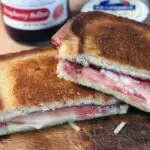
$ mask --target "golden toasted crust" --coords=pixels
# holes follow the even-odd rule
[[[137,69],[150,70],[150,27],[144,24],[138,23],[125,18],[115,16],[101,12],[88,12],[84,13],[81,13],[75,17],[60,29],[52,39],[52,41],[56,46],[56,44],[61,45],[63,49],[70,48],[62,52],[60,49],[60,57],[64,57],[70,54],[74,56],[81,54],[93,55],[97,57],[97,59],[102,58],[106,59],[112,62],[118,63],[124,65],[131,66],[137,68]],[[74,39],[76,39],[75,41],[74,43]]]
[[[28,51],[24,50],[20,52],[14,53],[9,53],[4,55],[0,55],[0,63],[7,62],[5,61],[11,60],[16,58],[17,59],[22,58],[20,59],[26,58],[24,57],[31,55],[29,56],[33,56],[37,54],[39,55],[43,53],[44,52],[46,52],[53,51],[52,54],[53,56],[54,54],[53,55],[54,51],[54,50],[56,50],[54,46],[51,45],[51,46],[40,47],[29,50]]]
[[[100,101],[105,100],[107,105],[107,101],[110,97],[104,94],[99,93],[93,90],[83,87],[77,85],[58,78],[56,74],[56,69],[57,61],[54,56],[56,55],[56,51],[51,47],[47,48],[43,48],[42,51],[37,49],[31,52],[24,52],[20,54],[13,54],[10,56],[6,56],[0,59],[0,92],[5,108],[5,109],[18,107],[25,106],[37,106],[41,104],[44,104],[56,102],[62,102],[66,103],[67,100],[78,101],[82,99],[94,99]]]

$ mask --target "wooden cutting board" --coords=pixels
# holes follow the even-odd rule
[[[81,129],[79,133],[75,131],[68,125],[64,125],[31,132],[23,133],[16,134],[8,136],[0,140],[0,150],[150,150],[150,118],[146,115],[140,115],[132,114],[134,115],[123,116],[119,117],[119,116],[104,118],[76,123]],[[116,127],[121,121],[127,121],[127,125],[121,131],[117,136],[113,132]]]

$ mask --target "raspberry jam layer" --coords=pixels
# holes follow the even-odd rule
[[[74,121],[77,120],[81,120],[93,118],[97,116],[100,117],[100,116],[104,116],[116,114],[121,111],[121,106],[126,105],[121,103],[117,103],[115,104],[102,106],[98,105],[90,105],[76,106],[60,108],[55,110],[51,110],[45,111],[44,112],[40,111],[35,112],[24,115],[17,116],[12,118],[9,118],[9,120],[5,120],[5,122],[0,122],[0,128],[4,128],[6,126],[10,124],[15,124],[20,126],[22,125],[26,125],[26,126],[30,125],[34,126],[39,125],[43,125],[47,124],[50,126],[55,125],[61,123],[59,122],[63,123],[70,120]]]
[[[146,81],[139,79],[140,80],[128,76],[103,69],[102,68],[96,69],[89,66],[88,67],[84,67],[81,65],[73,62],[65,61],[63,63],[63,69],[67,74],[72,76],[74,77],[87,79],[89,81],[100,85],[107,89],[115,91],[120,93],[126,96],[136,103],[141,103],[139,104],[143,105],[147,104],[150,99],[150,83]]]

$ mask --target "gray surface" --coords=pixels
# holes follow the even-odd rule
[[[144,20],[146,21],[144,22],[150,25],[150,14],[148,18],[146,19],[148,20]]]

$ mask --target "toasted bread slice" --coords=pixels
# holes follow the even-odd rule
[[[60,105],[60,107],[66,105],[70,106],[75,103],[85,103],[82,101],[86,100],[86,103],[93,103],[101,105],[108,105],[114,104],[118,101],[112,97],[102,93],[98,93],[97,91],[84,87],[75,84],[58,78],[56,72],[56,66],[58,62],[55,57],[56,53],[55,49],[50,47],[51,48],[38,49],[33,51],[25,52],[18,54],[14,54],[6,56],[0,59],[0,92],[3,104],[5,109],[12,109],[17,107],[32,106],[38,106],[41,104],[46,104],[48,103]],[[53,110],[56,107],[52,107]]]
[[[6,127],[0,129],[3,130],[7,128],[7,132],[1,132],[0,134],[6,134],[23,131],[35,129],[39,129],[45,127],[65,123],[65,122],[81,120],[117,114],[123,114],[127,112],[128,106],[115,98],[102,93],[97,92],[88,88],[82,87],[73,83],[63,80],[58,78],[56,74],[56,67],[58,62],[55,57],[56,53],[55,49],[51,47],[32,50],[27,52],[22,52],[18,54],[12,54],[0,57],[0,92],[2,103],[4,108],[0,115],[5,119],[1,122],[6,124]],[[83,113],[87,113],[87,109],[94,111],[103,109],[107,108],[107,113],[103,112],[99,112],[98,114],[86,115]],[[83,111],[78,107],[83,106]],[[93,109],[88,109],[90,105]],[[80,117],[76,115],[82,115],[84,116]],[[94,108],[99,106],[99,109]]]
[[[74,60],[83,64],[92,64],[104,68],[129,75],[139,78],[150,79],[150,26],[140,23],[124,18],[115,16],[101,12],[87,12],[85,13],[81,13],[76,16],[67,23],[54,35],[52,39],[52,43],[58,47],[59,47],[59,57],[63,59]]]
[[[150,87],[149,84],[135,80],[133,81],[133,85],[135,85],[136,86],[132,86],[132,79],[129,78],[125,76],[125,77],[118,76],[118,77],[113,73],[104,74],[109,71],[104,71],[104,73],[100,73],[103,71],[101,71],[92,69],[88,67],[75,68],[73,64],[69,66],[67,61],[63,61],[61,60],[58,65],[57,68],[57,73],[60,78],[63,78],[68,81],[71,81],[80,85],[94,89],[98,91],[106,93],[112,95],[118,99],[122,100],[128,104],[147,112],[150,112],[150,100],[149,95],[150,95],[149,91]],[[75,66],[78,66],[76,63]],[[66,64],[68,65],[66,68]],[[131,86],[130,84],[131,82]]]
[[[115,16],[101,12],[88,12],[84,13],[81,13],[73,18],[57,32],[52,39],[53,44],[57,46],[59,50],[58,54],[60,59],[60,62],[58,66],[58,73],[59,77],[65,78],[67,80],[71,80],[75,82],[80,84],[114,96],[119,99],[123,100],[128,103],[136,107],[146,111],[150,112],[150,93],[149,95],[150,87],[150,27],[146,25],[139,23],[133,21],[125,18]]]

